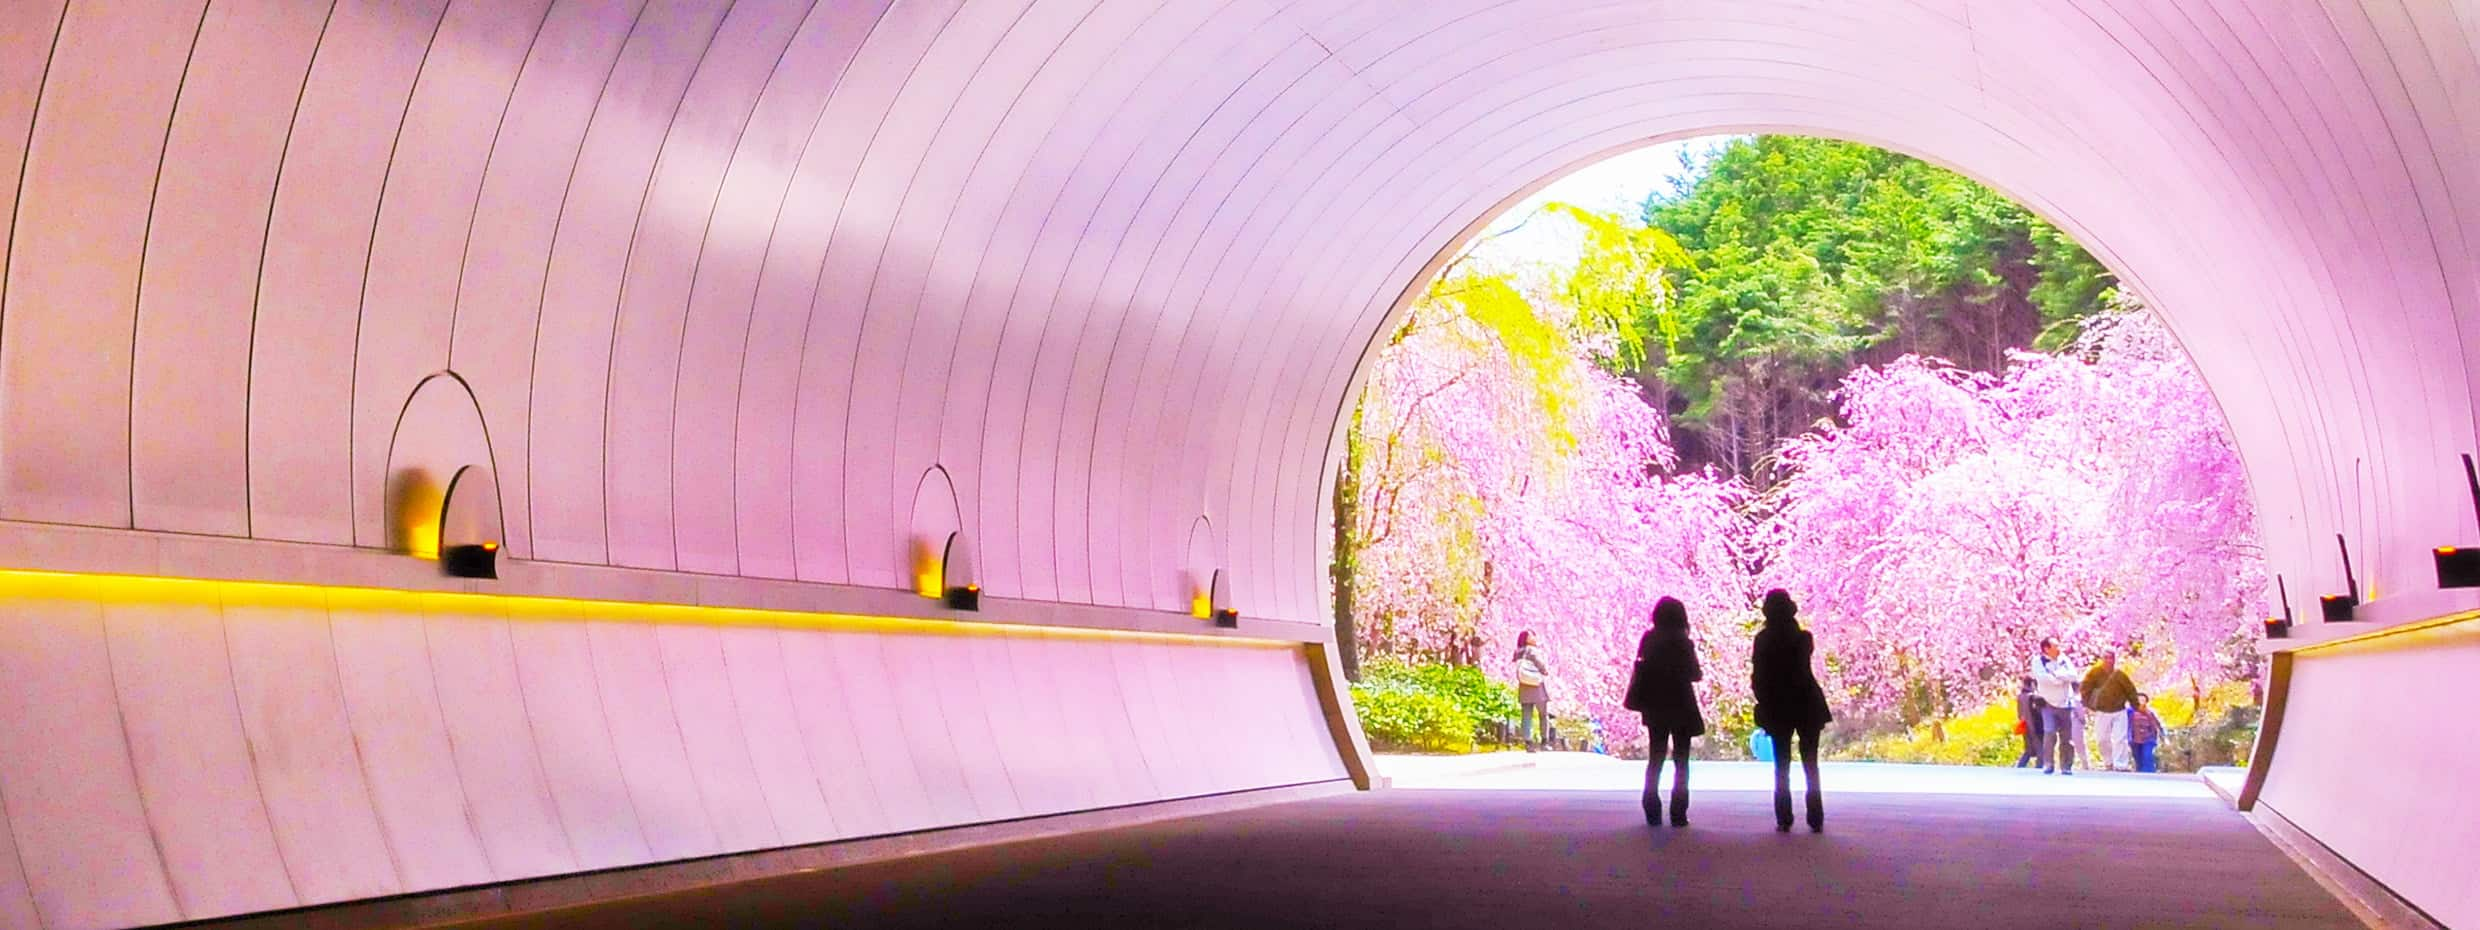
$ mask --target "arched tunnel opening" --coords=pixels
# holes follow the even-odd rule
[[[0,928],[121,928],[206,920],[411,927],[453,920],[957,923],[1500,924],[1509,905],[1567,917],[1650,913],[1708,925],[1800,919],[1975,926],[2030,901],[2030,922],[2341,925],[2375,910],[2470,925],[2474,749],[2443,719],[2473,661],[2480,599],[2437,570],[2439,551],[2471,543],[2480,166],[2473,17],[2434,0],[1886,0],[1309,2],[410,0],[17,0],[0,12]],[[2218,400],[2255,494],[2256,528],[2296,625],[2267,646],[2262,732],[2231,803],[2169,798],[2122,826],[2142,864],[2217,869],[2149,886],[2076,844],[2072,809],[2037,806],[1957,820],[1933,805],[1838,806],[1854,829],[1775,848],[1757,807],[1651,840],[1627,803],[1466,800],[1468,817],[1383,786],[1351,704],[1327,584],[1333,480],[1371,353],[1464,239],[1542,181],[1645,141],[1709,132],[1821,134],[1935,159],[2012,196],[2081,243],[2170,323]],[[1969,824],[2018,826],[2066,845],[1922,853]],[[1564,896],[1505,894],[1509,854]]]
[[[2076,767],[2183,772],[2246,763],[2261,712],[2262,640],[2284,633],[2243,467],[2214,396],[2167,325],[2079,244],[2000,193],[1938,166],[1866,145],[1807,136],[1692,136],[1631,151],[1563,175],[1495,214],[1419,290],[1367,359],[1367,387],[1350,410],[1332,509],[1336,633],[1366,736],[1380,753],[1480,753],[1549,747],[1643,760],[1646,733],[1623,701],[1652,603],[1668,595],[1688,604],[1702,667],[1700,760],[1771,759],[1771,740],[1754,721],[1746,667],[1761,593],[1777,587],[1799,596],[1836,721],[1827,734],[1828,759],[2054,767],[2039,707],[2076,710]],[[2057,640],[2106,709],[2020,685],[2042,640]],[[2141,740],[2124,728],[2140,698]]]

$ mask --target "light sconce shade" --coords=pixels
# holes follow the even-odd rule
[[[2438,587],[2443,588],[2463,588],[2480,587],[2480,549],[2446,546],[2437,548],[2432,552]]]
[[[2277,588],[2281,606],[2280,616],[2268,616],[2264,621],[2266,639],[2287,639],[2294,624],[2292,609],[2288,600],[2286,578],[2277,574]]]
[[[2442,589],[2480,587],[2480,549],[2450,546],[2439,546],[2432,552],[2438,587]],[[2461,458],[2476,519],[2480,517],[2480,469],[2475,469],[2474,457],[2465,453]]]
[[[444,573],[453,577],[497,579],[496,563],[501,546],[501,512],[495,477],[487,466],[471,465],[459,469],[449,483],[435,525],[437,536],[433,542]]]
[[[451,546],[441,549],[441,563],[444,574],[454,577],[497,579],[496,559],[499,546],[495,543],[486,543],[478,545]]]
[[[967,585],[948,589],[943,600],[944,605],[949,609],[963,611],[978,611],[980,592],[978,585]]]
[[[2320,598],[2321,615],[2324,622],[2331,623],[2351,622],[2354,618],[2354,610],[2360,603],[2360,591],[2352,565],[2346,539],[2340,534],[2335,534],[2346,581],[2346,594],[2326,595]]]
[[[1226,573],[1218,568],[1213,572],[1206,594],[1206,614],[1217,627],[1233,628],[1237,626],[1239,613],[1230,603],[1229,585]]]
[[[2355,596],[2343,594],[2341,595],[2327,595],[2320,597],[2321,616],[2324,622],[2331,623],[2351,622],[2354,618],[2354,611],[2359,602]]]
[[[940,588],[944,605],[949,609],[963,611],[979,611],[980,590],[968,544],[961,532],[948,534],[939,562]]]

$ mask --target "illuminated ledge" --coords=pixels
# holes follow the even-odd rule
[[[2298,638],[2269,642],[2278,648],[2267,650],[2271,659],[2256,744],[2235,804],[2240,811],[2254,811],[2278,754],[2294,671],[2300,661],[2328,656],[2429,648],[2441,639],[2480,636],[2480,609],[2464,609],[2416,619],[2398,620],[2369,628],[2361,622],[2312,625],[2309,629],[2340,628],[2302,643]],[[2446,591],[2402,599],[2420,607],[2470,602],[2470,592]]]
[[[2431,629],[2480,616],[2480,590],[2431,590],[2392,596],[2361,605],[2354,611],[2355,620],[2345,623],[2307,622],[2293,628],[2286,639],[2259,639],[2259,654],[2311,654],[2352,644],[2365,643],[2397,635]]]
[[[2425,645],[2438,635],[2460,635],[2480,630],[2447,630],[2452,627],[2480,623],[2480,608],[2420,620],[2400,623],[2300,645],[2289,646],[2280,651],[2293,657],[2314,657],[2339,653],[2373,651]]]
[[[1315,624],[1244,617],[1237,628],[1219,629],[1184,613],[985,597],[980,612],[949,611],[940,602],[901,590],[558,563],[505,560],[497,582],[445,577],[434,563],[392,553],[347,547],[22,523],[0,524],[0,596],[198,603],[323,603],[363,609],[475,610],[521,617],[572,617],[643,622],[900,631],[926,634],[1100,637],[1237,646],[1287,646],[1332,643],[1331,627]]]

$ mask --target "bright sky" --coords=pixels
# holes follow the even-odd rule
[[[1562,265],[1572,262],[1581,244],[1581,232],[1573,222],[1543,218],[1515,229],[1547,202],[1563,201],[1637,220],[1647,194],[1671,189],[1674,180],[1691,176],[1696,172],[1683,163],[1683,156],[1701,161],[1706,152],[1730,138],[1709,136],[1663,143],[1636,150],[1590,165],[1554,182],[1499,216],[1483,235],[1504,233],[1483,246],[1490,258],[1518,262],[1546,261]]]

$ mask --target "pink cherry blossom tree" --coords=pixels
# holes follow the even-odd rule
[[[1780,480],[1766,496],[1752,545],[1762,552],[1757,586],[1785,586],[1801,597],[1840,700],[1864,712],[1901,711],[1911,719],[1977,707],[2005,695],[2037,640],[2052,635],[2079,656],[2120,649],[2142,678],[2210,684],[2253,673],[2250,639],[2265,606],[2265,579],[2244,475],[2219,412],[2181,350],[2150,314],[2131,310],[2097,318],[2071,350],[2054,355],[2018,353],[2003,376],[1970,373],[1918,356],[1850,374],[1840,391],[1842,422],[1791,440],[1778,453]]]
[[[1613,346],[1547,298],[1525,295],[1503,278],[1472,276],[1445,280],[1422,302],[1379,360],[1358,415],[1360,477],[1355,623],[1365,650],[1478,665],[1510,680],[1513,643],[1528,628],[1545,640],[1557,697],[1597,719],[1614,746],[1641,743],[1641,727],[1619,705],[1638,638],[1655,599],[1674,595],[1691,605],[1711,676],[1707,693],[1722,707],[1743,707],[1748,638],[1743,484],[1705,474],[1669,475],[1676,462],[1663,415],[1646,403],[1637,383],[1607,372],[1600,363]]]
[[[1706,671],[1708,718],[1734,731],[1748,721],[1747,660],[1757,592],[1776,585],[1793,591],[1817,635],[1828,685],[1853,722],[1914,723],[2004,700],[2036,640],[2054,635],[2078,656],[2119,648],[2144,683],[2212,684],[2254,674],[2253,634],[2267,598],[2244,475],[2215,403],[2171,335],[2141,309],[2101,315],[2061,354],[2015,353],[2002,374],[1975,373],[1923,356],[1850,372],[1838,393],[1835,419],[1774,449],[1772,484],[1760,495],[1736,477],[1679,472],[1666,418],[1637,381],[1613,372],[1645,357],[1639,326],[1664,336],[1661,262],[1615,262],[1591,250],[1668,255],[1609,218],[1585,215],[1589,256],[1573,270],[1451,268],[1432,285],[1377,358],[1350,436],[1351,618],[1362,651],[1475,666],[1509,682],[1516,634],[1531,629],[1547,644],[1555,705],[1592,715],[1615,748],[1641,747],[1641,726],[1620,704],[1635,647],[1655,599],[1674,595],[1689,605]]]

